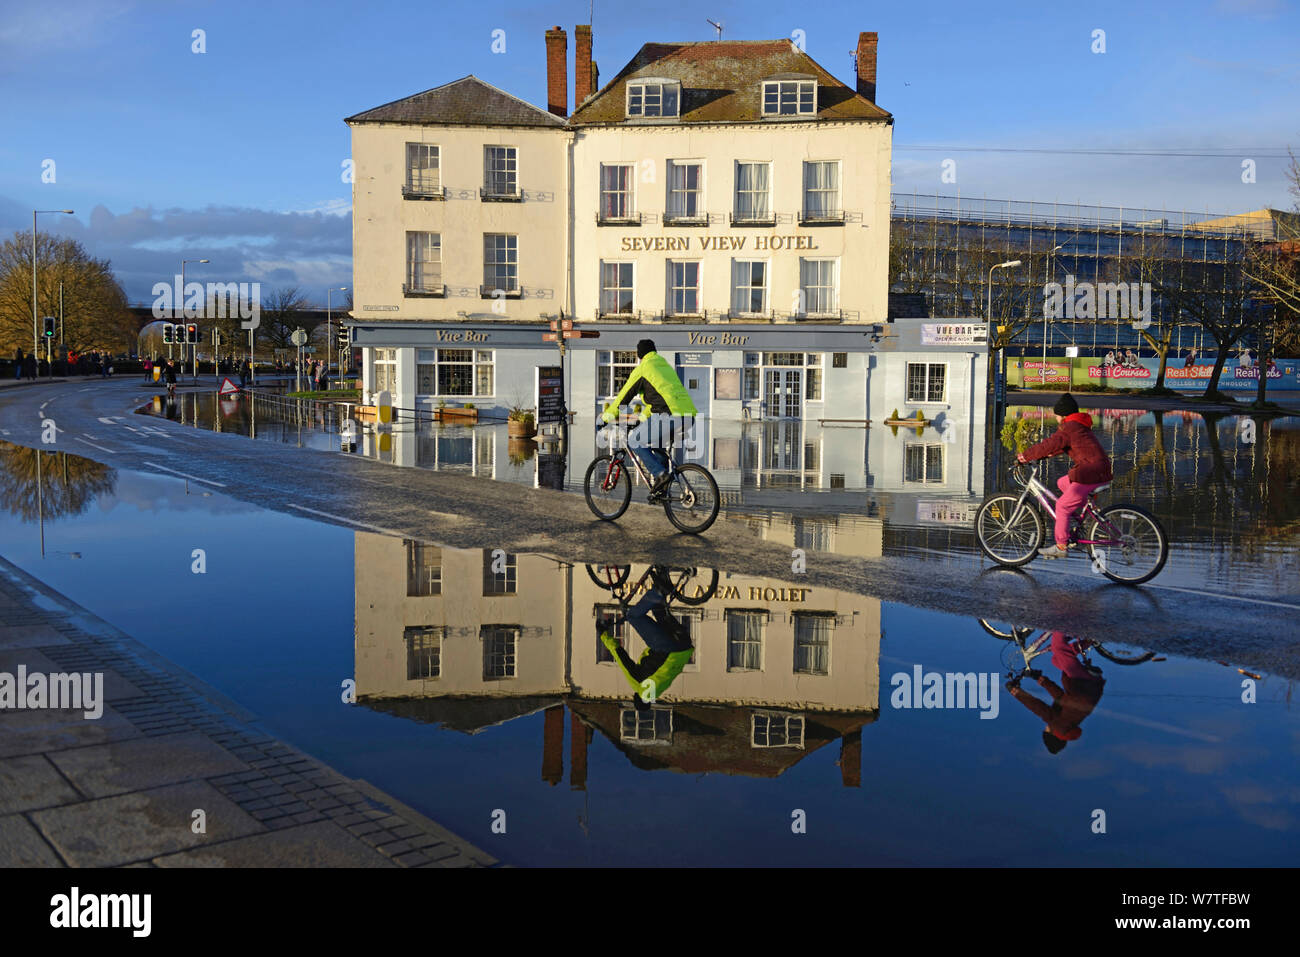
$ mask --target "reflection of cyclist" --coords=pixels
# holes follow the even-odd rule
[[[615,661],[634,690],[633,703],[638,710],[646,710],[671,684],[689,661],[693,653],[693,647],[683,625],[672,614],[660,591],[661,585],[656,583],[637,604],[628,608],[625,621],[635,629],[647,647],[638,661],[632,659],[609,631],[607,621],[597,623],[599,639],[614,657]]]
[[[1062,673],[1062,687],[1030,668],[1024,673],[1035,677],[1039,685],[1049,693],[1054,701],[1050,706],[1020,687],[1019,676],[1006,683],[1007,690],[1028,709],[1044,721],[1043,742],[1051,754],[1059,753],[1069,741],[1077,740],[1081,735],[1081,723],[1094,709],[1102,694],[1105,682],[1099,670],[1084,664],[1078,650],[1063,632],[1052,632],[1050,645],[1052,662]]]
[[[616,421],[618,408],[629,403],[631,398],[640,394],[653,413],[681,416],[693,416],[697,414],[696,408],[672,366],[657,352],[653,340],[641,339],[637,346],[638,363],[619,394],[606,405],[602,418],[607,423]],[[667,453],[642,440],[634,430],[629,436],[627,447],[645,466],[652,478],[651,493],[657,492],[669,473],[669,457]],[[671,439],[665,438],[663,445],[671,447]]]
[[[1109,458],[1092,431],[1092,419],[1088,414],[1079,412],[1077,402],[1071,394],[1065,393],[1052,408],[1060,427],[1048,438],[1030,447],[1016,457],[1020,463],[1025,463],[1067,453],[1074,464],[1067,474],[1058,479],[1058,487],[1062,493],[1055,506],[1055,546],[1039,549],[1040,556],[1048,558],[1065,557],[1069,546],[1071,517],[1078,512],[1091,493],[1100,485],[1111,481],[1113,474]]]

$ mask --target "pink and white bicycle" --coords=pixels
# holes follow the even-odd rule
[[[1161,571],[1169,555],[1168,537],[1157,519],[1141,507],[1125,504],[1098,508],[1095,496],[1111,487],[1109,482],[1094,490],[1078,514],[1071,519],[1070,545],[1085,548],[1097,572],[1116,582],[1133,585],[1148,581]],[[975,535],[984,554],[1002,566],[1019,567],[1033,560],[1044,543],[1046,529],[1054,526],[1057,496],[1037,479],[1038,464],[1018,464],[1011,469],[1012,480],[1021,487],[1020,493],[997,493],[984,500],[975,517]]]

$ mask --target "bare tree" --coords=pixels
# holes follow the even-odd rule
[[[291,341],[292,334],[301,324],[301,314],[308,304],[307,298],[297,286],[277,288],[264,297],[261,309],[261,323],[258,330],[260,337],[277,349],[287,349],[294,348]]]

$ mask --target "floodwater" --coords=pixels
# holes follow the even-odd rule
[[[1289,681],[1211,662],[1170,657],[1121,666],[1093,649],[1057,647],[1030,660],[1044,683],[1026,675],[1016,698],[1002,682],[1025,665],[1025,655],[975,622],[850,594],[730,574],[698,570],[671,607],[687,624],[694,658],[647,712],[632,707],[631,688],[595,635],[614,601],[607,573],[543,554],[501,555],[412,543],[266,511],[171,479],[0,443],[0,554],[257,713],[268,731],[397,797],[511,865],[855,865],[917,864],[1290,866],[1297,851],[1300,722]],[[986,696],[956,699],[957,681],[936,699],[909,686],[919,674],[970,674]],[[1183,496],[1205,496],[1214,528],[1216,481],[1188,481]],[[643,646],[631,630],[617,635],[635,659]],[[206,551],[206,574],[192,573],[194,548]],[[1261,521],[1293,524],[1282,505]],[[505,811],[506,833],[491,829],[497,811]],[[356,701],[344,702],[347,681],[355,681]],[[1273,495],[1268,482],[1248,494]]]
[[[953,437],[935,429],[839,428],[795,421],[711,423],[704,462],[715,474],[728,512],[793,523],[794,546],[832,551],[862,518],[880,522],[879,554],[907,554],[941,563],[982,561],[971,530],[975,512],[985,493],[1009,487],[1006,472],[1016,452],[1037,441],[1051,412],[1037,406],[1011,406],[992,440],[981,434]],[[1087,409],[1113,462],[1116,479],[1100,504],[1128,503],[1145,507],[1160,519],[1171,541],[1171,558],[1158,582],[1183,588],[1212,583],[1216,591],[1260,597],[1300,597],[1300,418],[1252,419],[1246,416],[1119,409]],[[595,452],[594,443],[573,433],[569,455],[550,454],[554,447],[507,438],[505,423],[464,426],[398,423],[385,433],[363,423],[352,423],[355,453],[389,464],[455,472],[532,486],[563,487],[580,494],[586,465]],[[159,399],[140,410],[201,428],[227,431],[310,448],[338,451],[345,422],[316,403],[216,398],[213,393],[191,393],[167,409]],[[1047,466],[1048,485],[1066,469],[1062,458]]]

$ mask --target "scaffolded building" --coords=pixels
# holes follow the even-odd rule
[[[1171,356],[1216,350],[1217,345],[1194,315],[1197,309],[1256,311],[1267,307],[1244,280],[1242,269],[1250,243],[1277,241],[1280,221],[1293,215],[1267,209],[1231,216],[1160,210],[933,195],[893,193],[891,206],[890,289],[893,294],[923,295],[927,316],[991,318],[1004,329],[1004,341],[1010,354],[1035,353],[1044,346],[1059,356],[1068,345],[1090,352],[1133,349],[1140,353],[1149,344],[1128,319],[1106,316],[1043,318],[1047,284],[1152,283],[1150,332],[1160,339],[1169,327]],[[1020,259],[1020,266],[992,271],[995,265]],[[1242,338],[1243,346],[1254,344],[1253,332]]]

